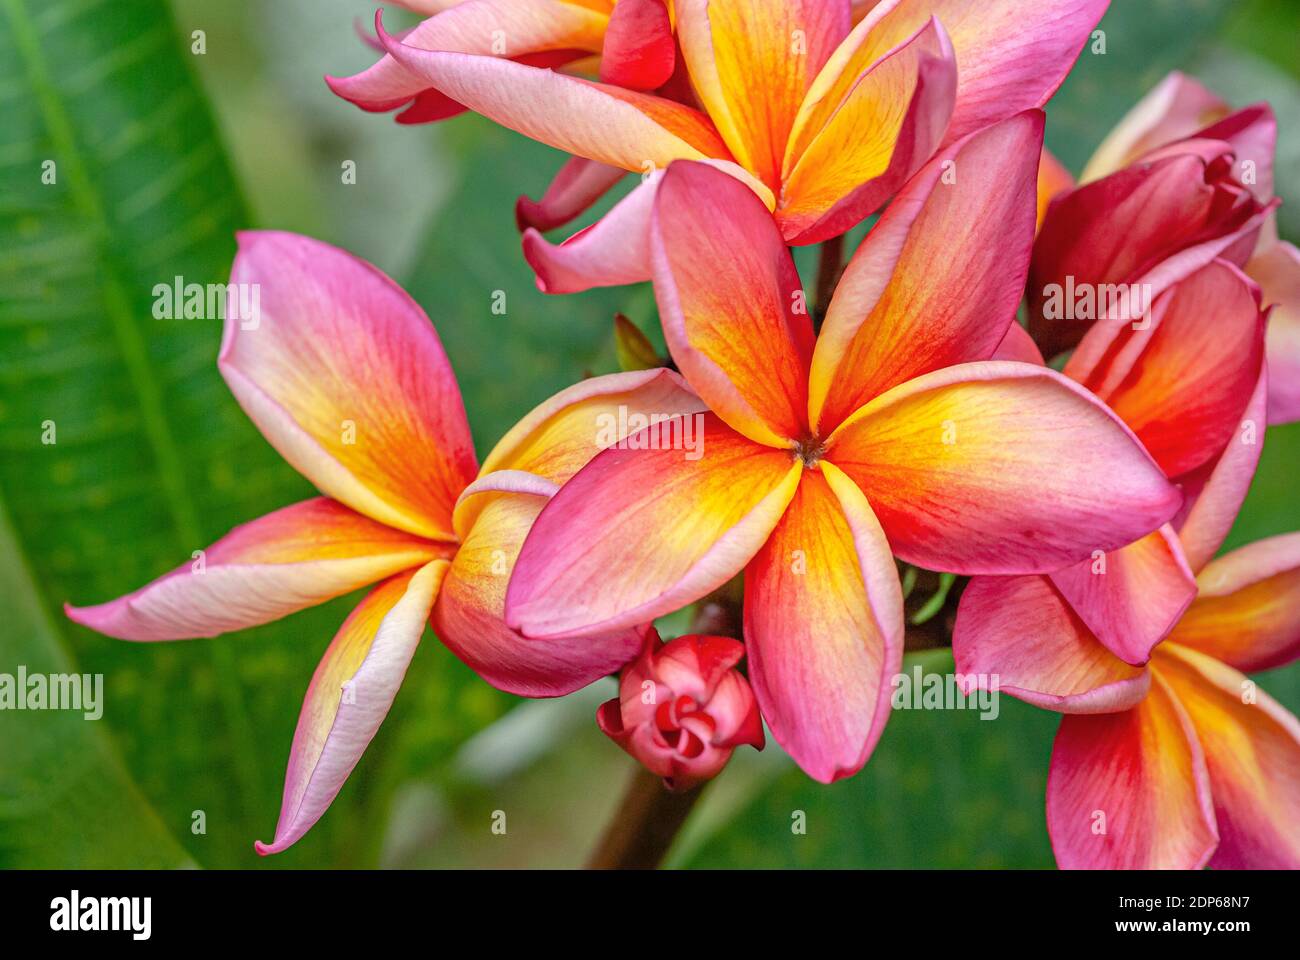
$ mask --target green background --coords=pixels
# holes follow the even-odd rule
[[[251,844],[273,833],[289,744],[311,670],[356,597],[343,598],[264,628],[207,641],[134,646],[98,636],[63,619],[62,602],[96,603],[140,586],[241,522],[311,493],[244,418],[215,371],[219,322],[152,318],[151,288],[178,275],[200,283],[225,282],[237,227],[294,229],[340,245],[378,264],[408,288],[436,323],[458,374],[480,453],[536,402],[584,375],[615,369],[610,320],[616,309],[653,328],[653,301],[647,286],[558,298],[539,295],[519,254],[513,198],[540,194],[561,156],[473,117],[411,129],[362,113],[328,94],[320,75],[351,73],[372,61],[351,26],[372,8],[350,0],[43,0],[0,0],[0,673],[78,670],[106,675],[103,720],[58,713],[0,713],[0,867],[202,865],[206,867],[580,865],[633,767],[591,722],[595,706],[613,692],[610,680],[564,700],[525,702],[490,689],[427,635],[389,718],[330,812],[302,842],[278,858],[258,859]],[[964,712],[897,712],[866,770],[830,788],[810,782],[777,749],[742,751],[701,803],[669,858],[680,867],[1050,867],[1042,798],[1055,717],[1004,697],[995,722]],[[1106,55],[1086,53],[1049,110],[1048,143],[1074,171],[1129,105],[1173,67],[1195,73],[1237,104],[1268,98],[1280,115],[1279,193],[1300,185],[1300,8],[1290,0],[1116,0],[1105,21]],[[1299,528],[1300,425],[1269,431],[1258,479],[1228,546]],[[1263,684],[1292,709],[1300,708],[1300,665],[1267,675]],[[1283,235],[1300,239],[1300,205],[1281,210]],[[57,184],[40,185],[41,163],[56,160]],[[507,291],[507,314],[491,313],[493,290]],[[356,162],[357,184],[341,184],[341,164]],[[793,812],[805,811],[807,834],[791,834]],[[490,832],[495,810],[507,814],[506,835]],[[946,653],[927,654],[927,669],[948,669]],[[45,421],[56,424],[57,444],[40,443]],[[204,30],[205,53],[193,53],[193,31]]]

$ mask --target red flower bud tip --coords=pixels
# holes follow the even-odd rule
[[[741,642],[721,636],[687,635],[663,644],[654,628],[649,628],[643,653],[623,670],[620,678],[619,697],[603,704],[596,714],[601,730],[655,774],[662,776],[668,789],[686,789],[715,776],[726,765],[736,745],[749,744],[761,750],[765,742],[762,723],[753,692],[744,676],[735,669],[745,653]]]

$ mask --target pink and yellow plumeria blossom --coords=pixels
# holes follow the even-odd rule
[[[893,554],[927,568],[968,573],[1046,572],[1129,542],[1170,520],[1183,499],[1120,421],[1090,394],[1055,372],[1023,362],[989,362],[1014,318],[1032,242],[1042,113],[1030,110],[948,147],[900,193],[850,261],[815,342],[795,269],[779,226],[745,185],[703,163],[677,163],[667,170],[654,200],[651,235],[656,295],[668,345],[679,369],[708,406],[703,457],[693,462],[670,450],[606,450],[573,477],[540,514],[520,554],[507,593],[506,622],[532,638],[555,638],[625,629],[692,602],[745,571],[744,631],[752,684],[773,735],[811,776],[826,782],[854,773],[864,764],[890,712],[888,688],[902,661],[903,605]]]
[[[672,11],[676,35],[700,111],[689,104],[490,57],[432,49],[379,32],[388,52],[401,67],[444,94],[503,125],[569,153],[624,170],[645,173],[680,159],[714,161],[749,184],[773,212],[786,242],[806,245],[842,233],[876,210],[941,146],[1025,109],[1043,105],[1060,84],[1107,5],[1107,0],[1042,0],[1031,5],[1005,0],[882,0],[854,27],[850,0],[674,0]],[[360,78],[332,82],[339,94],[354,99]]]
[[[1130,111],[1098,148],[1084,170],[1077,190],[1064,170],[1040,184],[1040,205],[1053,201],[1031,272],[1031,296],[1041,305],[1044,286],[1071,276],[1077,284],[1150,283],[1155,294],[1219,255],[1234,261],[1261,286],[1265,304],[1276,304],[1269,321],[1267,354],[1270,367],[1269,422],[1280,423],[1300,419],[1300,250],[1277,237],[1272,183],[1277,124],[1267,103],[1233,112],[1228,104],[1185,75],[1172,72]],[[1042,321],[1040,308],[1031,327],[1049,351],[1073,344],[1086,325]]]
[[[619,696],[603,704],[596,715],[601,730],[674,790],[683,790],[716,776],[729,760],[735,748],[746,743],[761,750],[765,743],[762,722],[753,693],[744,676],[735,668],[744,656],[744,645],[728,636],[686,635],[663,644],[653,627],[648,627],[642,655],[626,667],[620,678]]]
[[[1185,521],[1245,421],[1251,441],[1265,427],[1262,410],[1267,382],[1263,365],[1265,320],[1257,286],[1232,264],[1216,259],[1156,298],[1146,325],[1109,321],[1095,323],[1063,368],[1063,373],[1091,391],[1125,421],[1166,474],[1188,496],[1180,522]],[[1044,576],[1037,592],[1059,594],[1102,645],[1126,664],[1142,666],[1196,596],[1195,579],[1173,526],[1167,525],[1136,542]],[[967,591],[992,607],[1013,603],[1014,586],[1008,578],[972,584]],[[1018,325],[1001,355],[1041,364],[1042,357]],[[994,666],[981,662],[979,671],[967,659],[967,618],[954,631],[954,649],[962,673],[996,673]],[[1020,632],[1022,643],[1032,644],[1035,634]],[[1196,554],[1209,556],[1198,543]],[[999,589],[1010,595],[999,601]]]
[[[1245,494],[1259,455],[1260,443],[1233,442],[1178,532],[1197,579],[1199,594],[1145,667],[1134,667],[1119,660],[1098,641],[1044,577],[974,578],[963,595],[953,642],[958,672],[988,670],[1000,674],[1004,691],[1065,714],[1056,737],[1048,781],[1047,822],[1057,862],[1064,868],[1300,868],[1300,722],[1239,672],[1264,670],[1294,661],[1300,650],[1300,533],[1262,540],[1212,560]],[[1264,395],[1261,390],[1251,405],[1262,427]]]
[[[330,805],[389,710],[427,622],[455,654],[496,687],[526,696],[560,696],[618,669],[642,648],[639,630],[616,631],[575,643],[535,642],[507,630],[502,619],[506,573],[544,501],[596,452],[594,418],[621,408],[667,413],[697,412],[703,405],[670,370],[653,370],[588,379],[538,407],[507,434],[478,471],[461,397],[435,329],[419,306],[379,270],[333,247],[295,234],[241,233],[231,283],[260,285],[260,314],[254,321],[228,317],[218,366],[238,401],[271,444],[324,494],[240,526],[207,549],[198,563],[183,566],[127,596],[94,607],[66,608],[69,618],[110,636],[141,642],[206,637],[259,625],[377,582],[341,626],[311,679],[295,734],[274,843],[256,845],[261,854],[280,852],[301,838]]]

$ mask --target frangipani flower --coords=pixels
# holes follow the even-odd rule
[[[1148,283],[1154,295],[1219,255],[1233,261],[1261,286],[1265,304],[1276,304],[1269,321],[1267,354],[1270,367],[1269,423],[1300,420],[1300,250],[1277,238],[1272,179],[1277,126],[1270,106],[1261,103],[1232,113],[1229,105],[1184,74],[1171,73],[1131,110],[1097,149],[1084,170],[1076,190],[1063,170],[1040,184],[1040,205],[1053,204],[1031,269],[1031,328],[1049,352],[1073,345],[1087,325],[1042,318],[1045,286],[1072,278],[1077,285]]]
[[[1103,868],[1300,867],[1300,723],[1236,671],[1276,667],[1300,655],[1300,534],[1268,539],[1213,560],[1246,494],[1262,448],[1268,390],[1258,289],[1235,266],[1216,259],[1158,298],[1149,330],[1134,331],[1126,324],[1098,323],[1065,366],[1123,415],[1167,471],[1201,458],[1227,429],[1226,447],[1181,477],[1189,501],[1172,526],[1104,558],[1105,564],[1041,576],[973,577],[962,595],[952,640],[957,670],[971,686],[995,676],[998,689],[1063,714],[1048,782],[1048,827],[1060,866]],[[1196,575],[1194,600],[1170,572],[1180,567]],[[1168,638],[1151,651],[1152,632]]]
[[[1188,508],[1199,502],[1201,491],[1250,415],[1251,399],[1265,390],[1263,363],[1265,313],[1259,309],[1259,289],[1232,264],[1216,259],[1156,298],[1145,324],[1109,321],[1095,323],[1063,368],[1063,374],[1083,385],[1123,418],[1168,477],[1188,493]],[[1047,575],[1033,592],[1058,594],[1104,647],[1127,665],[1145,665],[1155,644],[1163,639],[1197,594],[1194,577],[1173,527],[1167,525],[1136,542]],[[981,634],[985,623],[960,616],[953,640],[960,673],[1001,673],[1003,688],[1020,695],[1006,671],[982,659],[971,661],[967,630]],[[1019,589],[1011,578],[1000,578],[990,583],[972,582],[966,592],[992,606],[1014,606]],[[1019,346],[1005,345],[1003,355],[1042,363],[1034,345],[1018,325],[1012,331]],[[1231,489],[1243,494],[1255,467],[1252,460]],[[1016,642],[1033,646],[1037,635],[1026,627],[1015,629]],[[1025,691],[1025,699],[1051,707],[1059,689],[1042,704],[1037,693]],[[1253,440],[1265,425],[1262,418],[1252,422],[1247,439]],[[1080,674],[1073,678],[1091,695],[1090,677]],[[1192,548],[1197,557],[1209,556],[1197,541]]]
[[[902,656],[902,595],[892,554],[931,569],[977,574],[1052,570],[1143,536],[1173,516],[1182,499],[1121,422],[1094,397],[1053,371],[1025,363],[989,361],[1014,318],[1033,236],[1035,180],[1043,116],[1032,110],[975,134],[942,152],[894,200],[849,264],[815,343],[794,265],[778,225],[745,185],[705,164],[679,163],[667,169],[654,201],[650,235],[656,294],[668,346],[685,378],[708,405],[702,458],[689,461],[673,450],[606,450],[575,475],[541,512],[521,552],[507,592],[507,622],[529,637],[554,639],[627,628],[688,604],[745,571],[744,630],[752,684],[772,733],[811,776],[827,782],[855,772],[866,762],[890,711],[887,689]]]
[[[282,810],[273,843],[256,845],[261,854],[280,852],[301,838],[328,808],[389,710],[427,622],[455,654],[496,687],[526,696],[560,696],[618,669],[642,648],[639,630],[613,631],[578,642],[535,642],[507,630],[502,620],[506,575],[533,520],[548,497],[598,450],[597,416],[622,409],[673,414],[699,411],[702,404],[672,372],[660,369],[595,378],[563,391],[533,411],[506,435],[478,471],[460,393],[436,332],[420,307],[380,271],[334,247],[290,233],[241,233],[231,283],[260,285],[260,316],[227,318],[219,366],[236,399],[272,445],[324,494],[242,525],[203,552],[200,558],[121,598],[97,606],[66,609],[71,619],[115,638],[146,641],[208,637],[261,624],[375,583],[344,623],[321,659],[305,697],[288,764]]]
[[[494,58],[447,52],[379,32],[386,48],[401,67],[457,101],[503,125],[569,153],[624,170],[646,173],[679,159],[716,161],[752,187],[775,216],[787,243],[807,244],[840,234],[880,207],[937,149],[988,124],[1045,103],[1063,79],[1107,5],[1106,0],[1048,0],[1030,5],[1003,0],[883,0],[853,26],[850,0],[757,0],[743,4],[711,0],[674,0],[672,11],[676,35],[700,109],[684,103]],[[357,79],[332,82],[336,91],[351,99]]]
[[[735,669],[744,655],[744,645],[732,638],[689,634],[663,644],[654,628],[649,627],[641,656],[626,667],[619,680],[619,696],[603,704],[596,714],[601,730],[650,770],[663,778],[668,789],[683,790],[716,776],[728,762],[736,746],[748,744],[762,750],[765,741],[762,722],[752,690],[742,674]]]

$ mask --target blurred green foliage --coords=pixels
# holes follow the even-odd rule
[[[334,807],[301,844],[277,858],[258,860],[251,841],[272,835],[292,729],[313,667],[355,598],[344,598],[252,632],[192,643],[127,645],[72,626],[61,615],[62,602],[94,603],[128,591],[183,561],[236,524],[308,495],[310,489],[247,423],[215,370],[219,322],[152,318],[152,287],[177,275],[203,283],[224,281],[240,226],[302,230],[367,257],[406,285],[437,325],[459,377],[480,454],[533,404],[585,375],[616,369],[610,321],[621,310],[660,343],[648,286],[554,298],[539,294],[520,255],[512,208],[517,194],[539,195],[562,156],[472,117],[414,130],[356,110],[329,95],[319,75],[352,72],[372,60],[350,24],[369,5],[349,0],[208,3],[201,0],[0,0],[0,476],[0,588],[9,614],[0,630],[0,667],[105,673],[105,718],[0,715],[0,866],[578,865],[616,801],[630,762],[596,732],[590,715],[611,684],[564,701],[523,704],[484,685],[428,635],[389,718]],[[971,713],[898,712],[864,773],[828,788],[811,782],[776,751],[743,752],[707,795],[671,858],[678,866],[1050,866],[1041,802],[1055,717],[1004,697],[995,722]],[[1204,74],[1237,103],[1268,98],[1284,117],[1297,111],[1296,5],[1288,0],[1117,0],[1105,21],[1107,54],[1085,54],[1049,110],[1049,145],[1074,171],[1126,108],[1171,67]],[[1300,528],[1294,478],[1300,458],[1300,427],[1270,430],[1259,475],[1231,544]],[[1284,122],[1278,174],[1280,193],[1300,182],[1294,125]],[[1300,668],[1266,676],[1264,685],[1293,709],[1300,706]],[[495,809],[510,817],[507,837],[488,830]],[[40,184],[45,159],[57,161],[57,183]],[[792,812],[806,812],[807,835],[791,834]],[[355,161],[357,184],[342,184],[340,166]],[[44,422],[56,423],[58,444],[41,444]],[[1281,221],[1292,240],[1300,229],[1289,206]],[[506,291],[506,315],[490,310],[496,290]],[[946,669],[945,653],[929,655],[926,669]],[[206,833],[192,832],[195,811],[204,812]]]

